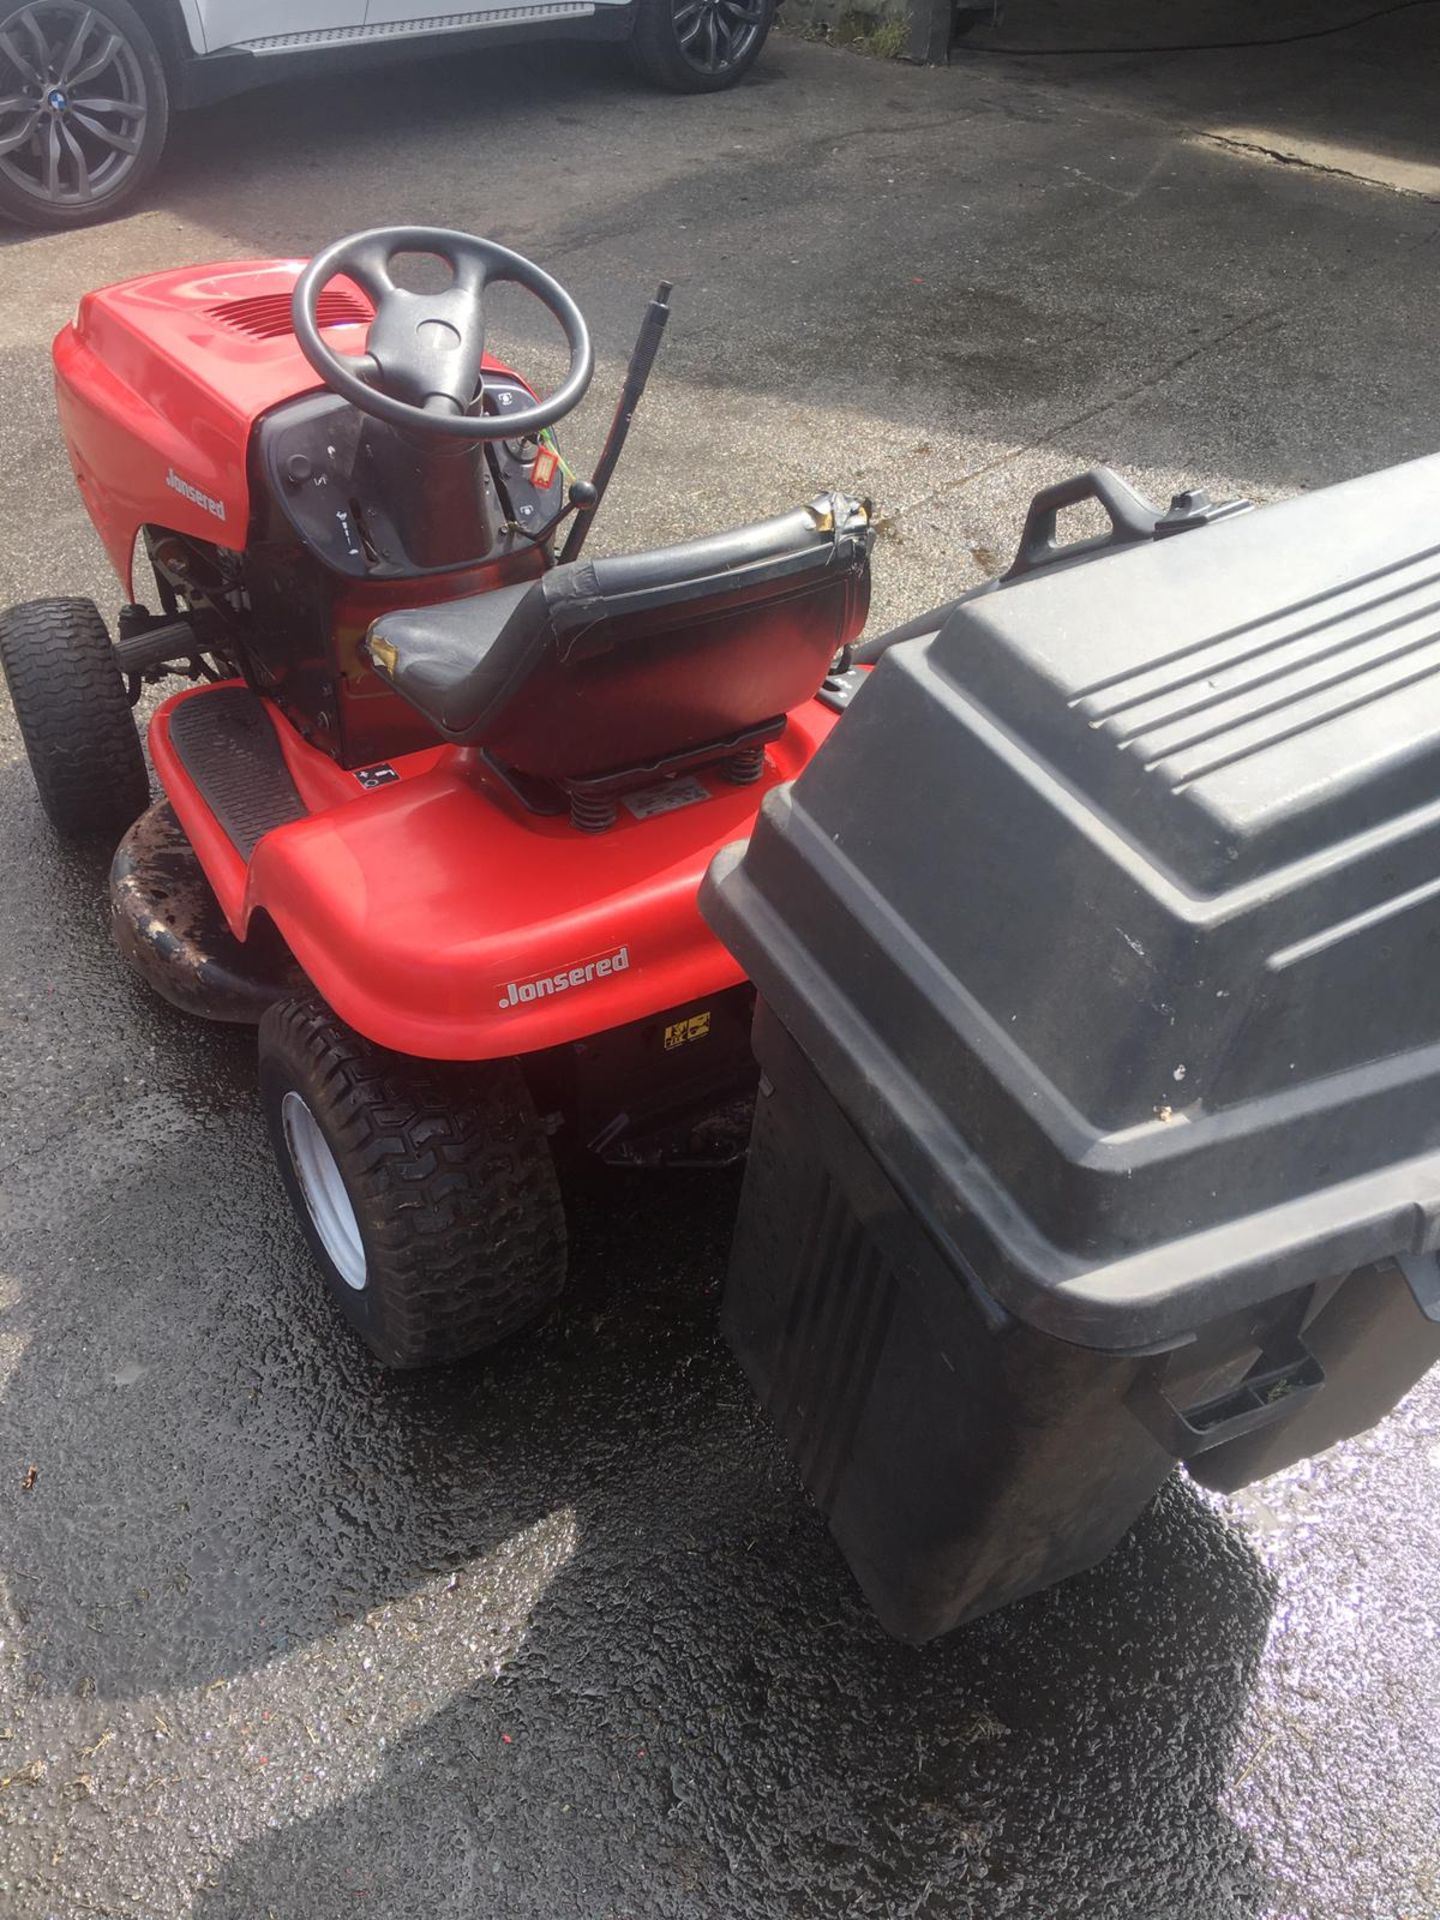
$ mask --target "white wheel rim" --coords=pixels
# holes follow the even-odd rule
[[[360,1292],[367,1284],[366,1258],[356,1215],[334,1154],[302,1095],[292,1090],[283,1097],[281,1115],[285,1138],[300,1189],[312,1222],[329,1259],[348,1287]]]

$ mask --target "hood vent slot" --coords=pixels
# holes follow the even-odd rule
[[[207,309],[209,318],[221,325],[255,339],[275,339],[293,335],[292,296],[287,293],[277,292],[222,302]],[[369,304],[356,294],[339,288],[332,288],[320,293],[317,305],[317,316],[321,328],[350,324],[367,324],[373,316]]]

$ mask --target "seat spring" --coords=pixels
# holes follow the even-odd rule
[[[571,823],[577,830],[596,833],[608,830],[616,821],[618,810],[616,801],[611,797],[572,792],[570,796]]]
[[[762,777],[765,763],[765,747],[761,744],[742,749],[732,754],[722,762],[721,770],[725,778],[733,784],[742,785],[752,785]]]

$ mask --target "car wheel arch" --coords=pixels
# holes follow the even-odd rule
[[[203,52],[203,45],[198,45],[195,36],[201,29],[197,13],[193,31],[183,0],[130,0],[131,6],[149,28],[169,78],[173,82],[186,65]]]

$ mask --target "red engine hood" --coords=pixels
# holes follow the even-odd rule
[[[299,350],[287,312],[303,261],[226,264],[164,272],[85,295],[75,322],[59,334],[54,348],[60,421],[81,494],[128,592],[133,545],[140,526],[158,523],[227,547],[244,548],[249,518],[246,454],[254,421],[273,406],[321,384]],[[371,308],[358,289],[339,283],[328,294],[338,347],[363,340]]]
[[[277,404],[323,385],[302,355],[290,324],[291,297],[304,261],[282,260],[191,267],[138,278],[84,296],[76,321],[62,330],[54,345],[58,408],[71,463],[84,501],[128,593],[133,595],[132,560],[137,533],[145,525],[164,526],[215,544],[243,551],[251,518],[246,457],[255,421]],[[362,352],[373,308],[358,286],[339,278],[321,296],[320,319],[340,351]],[[487,356],[486,368],[509,372]]]

